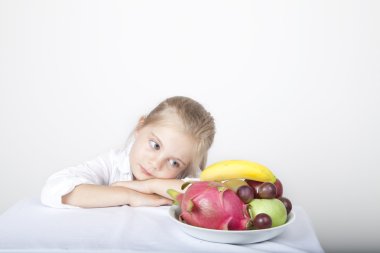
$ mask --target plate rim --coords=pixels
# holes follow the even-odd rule
[[[195,229],[203,231],[207,231],[217,233],[221,233],[226,234],[224,233],[233,234],[245,234],[260,233],[274,231],[278,230],[282,228],[286,228],[289,225],[294,222],[296,216],[293,210],[289,213],[287,219],[286,223],[282,224],[282,225],[265,229],[247,230],[222,230],[206,228],[194,226],[186,223],[182,222],[176,218],[176,213],[180,208],[180,207],[176,205],[172,205],[169,209],[169,215],[171,219],[183,226],[187,227],[191,229]]]

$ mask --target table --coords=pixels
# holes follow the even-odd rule
[[[271,240],[253,244],[237,245],[209,242],[194,238],[183,232],[168,216],[169,206],[155,207],[134,207],[126,206],[106,208],[84,209],[56,209],[44,206],[36,197],[22,200],[4,212],[0,217],[0,252],[124,252],[128,253],[143,252],[237,252],[277,252],[282,253],[289,252],[293,253],[302,252],[323,252],[322,248],[306,213],[302,207],[294,205],[293,210],[296,215],[296,219],[283,234]]]

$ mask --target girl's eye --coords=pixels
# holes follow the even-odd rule
[[[160,145],[154,141],[150,140],[149,143],[149,144],[151,147],[152,148],[156,150],[159,150],[160,149]]]
[[[173,167],[178,168],[180,165],[180,163],[175,160],[171,160],[173,159],[169,160],[170,165]]]

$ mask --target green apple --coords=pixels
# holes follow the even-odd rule
[[[286,208],[282,201],[278,200],[280,199],[256,199],[252,200],[249,204],[249,213],[251,218],[254,219],[256,215],[260,213],[264,213],[270,216],[272,220],[272,227],[280,226],[281,225],[285,223],[287,219],[287,213]]]

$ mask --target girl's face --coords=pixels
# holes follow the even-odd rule
[[[132,173],[137,180],[144,180],[154,178],[161,178],[166,179],[175,178],[186,169],[191,163],[194,156],[195,146],[196,143],[192,137],[179,130],[179,128],[169,124],[167,125],[149,125],[135,131],[135,141],[131,148],[130,155],[130,162]]]

